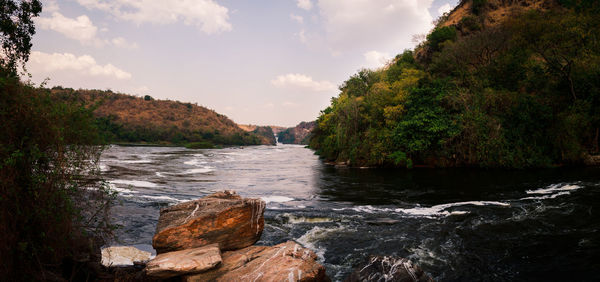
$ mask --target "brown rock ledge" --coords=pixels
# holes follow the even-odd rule
[[[226,252],[222,254],[222,263],[220,267],[208,271],[200,274],[187,276],[183,277],[182,281],[190,282],[203,281],[330,281],[325,273],[325,268],[317,262],[315,253],[307,249],[292,241],[289,241],[272,247],[264,246],[252,246],[236,251]]]
[[[200,247],[218,242],[222,251],[239,249],[253,245],[261,236],[264,226],[264,216],[265,202],[259,199],[245,199],[233,192],[226,191],[213,194],[200,199],[168,207],[161,210],[156,232],[153,238],[153,246],[159,254],[172,251]]]

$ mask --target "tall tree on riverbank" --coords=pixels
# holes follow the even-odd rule
[[[0,0],[0,28],[2,47],[0,58],[0,122],[2,129],[0,136],[0,242],[0,277],[6,281],[54,280],[59,277],[69,280],[89,279],[88,272],[82,271],[81,257],[93,256],[96,244],[89,234],[100,235],[109,229],[106,218],[108,199],[97,181],[97,163],[102,147],[94,146],[99,140],[92,112],[81,105],[52,99],[49,91],[21,83],[17,75],[18,66],[26,62],[31,48],[31,37],[35,31],[32,19],[42,11],[39,0],[17,1]]]

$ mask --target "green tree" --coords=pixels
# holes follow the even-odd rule
[[[38,16],[42,9],[42,3],[38,0],[22,1],[4,0],[0,0],[0,41],[2,45],[3,53],[0,57],[0,67],[4,69],[4,74],[16,75],[18,65],[23,64],[28,61],[30,50],[32,46],[31,39],[35,32],[35,27],[32,18]]]

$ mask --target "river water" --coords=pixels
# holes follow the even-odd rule
[[[332,280],[342,280],[351,271],[353,266],[364,261],[368,255],[390,255],[410,258],[438,281],[600,281],[600,168],[569,168],[534,170],[417,169],[413,170],[361,169],[336,167],[325,164],[310,150],[298,145],[279,145],[203,150],[196,150],[174,147],[131,147],[111,146],[102,155],[100,167],[111,188],[119,192],[118,203],[113,210],[113,222],[119,226],[113,245],[133,245],[141,249],[153,252],[151,244],[160,208],[207,195],[219,190],[234,190],[245,197],[259,197],[267,202],[264,232],[258,244],[273,245],[292,239],[316,252]]]

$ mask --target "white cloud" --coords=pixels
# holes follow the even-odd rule
[[[390,57],[391,56],[387,53],[375,51],[373,50],[374,51],[370,51],[363,54],[364,57],[367,62],[367,67],[372,67],[376,68],[380,67],[384,65],[389,61]]]
[[[64,16],[58,12],[53,12],[51,17],[44,17],[36,18],[35,21],[39,28],[45,30],[53,30],[62,34],[71,39],[77,40],[83,44],[101,44],[100,40],[96,38],[97,28],[86,15],[82,15],[75,18],[69,18]]]
[[[446,3],[438,8],[438,15],[443,15],[443,14],[451,11],[452,10],[452,6],[448,3]]]
[[[59,9],[58,2],[57,4],[56,0],[48,0],[43,3],[43,12],[57,12]]]
[[[181,21],[186,25],[195,26],[207,34],[214,34],[232,30],[232,27],[228,21],[229,17],[229,10],[225,7],[218,4],[212,0],[163,0],[159,1],[151,0],[77,0],[79,4],[89,9],[98,9],[108,12],[118,19],[127,20],[139,24],[145,23],[168,24],[175,23]]]
[[[111,64],[99,65],[94,58],[88,55],[76,56],[69,53],[52,53],[52,54],[36,51],[32,51],[30,57],[28,64],[28,69],[33,73],[49,74],[56,71],[65,71],[74,72],[90,76],[99,76],[110,77],[118,79],[129,79],[133,76],[131,74],[118,68]]]
[[[302,9],[307,10],[311,10],[313,6],[311,0],[297,0],[297,6]]]
[[[305,32],[305,31],[303,28],[297,35],[300,41],[300,42],[305,43],[307,43],[307,38]]]
[[[369,50],[400,50],[412,47],[411,38],[412,34],[426,33],[432,26],[432,17],[428,10],[434,0],[380,0],[376,1],[364,0],[318,0],[319,11],[325,31],[326,41],[333,54],[357,50],[361,52]]]
[[[304,20],[302,16],[299,16],[294,14],[290,14],[290,18],[295,21],[301,24],[302,24]]]
[[[279,75],[275,79],[271,80],[271,84],[278,87],[291,87],[308,89],[312,91],[318,92],[327,91],[332,91],[336,89],[336,86],[332,83],[328,81],[313,81],[312,77],[301,74],[293,74],[289,73],[291,74]]]
[[[127,49],[137,49],[138,47],[137,43],[127,41],[125,38],[121,37],[116,37],[111,40],[111,42],[114,46]]]
[[[58,12],[53,12],[51,17],[41,17],[35,19],[37,25],[40,29],[47,30],[52,30],[62,34],[66,37],[78,41],[84,45],[93,45],[100,47],[110,44],[119,48],[134,49],[138,48],[137,43],[128,42],[124,37],[117,37],[110,40],[101,39],[97,37],[97,33],[98,29],[86,15],[82,15],[75,18],[68,18]]]

